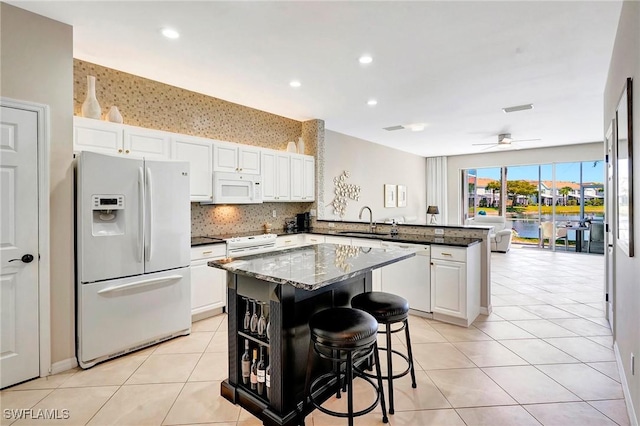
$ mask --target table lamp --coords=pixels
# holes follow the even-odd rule
[[[431,215],[430,224],[437,224],[435,217],[435,215],[439,214],[439,210],[437,206],[428,206],[427,210],[427,214],[429,214]]]

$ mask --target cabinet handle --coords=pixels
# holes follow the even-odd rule
[[[120,149],[119,148],[118,153],[122,153],[123,151],[124,150]]]
[[[204,251],[203,250],[202,255],[207,255],[212,253],[212,250],[207,250],[209,251]]]
[[[453,254],[449,253],[442,252],[441,255],[446,256],[447,256],[451,257],[452,255]]]
[[[285,240],[285,243],[290,243],[293,241],[289,240]]]
[[[128,154],[131,152],[128,150],[126,150],[125,153]]]

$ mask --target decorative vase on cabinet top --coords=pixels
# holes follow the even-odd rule
[[[105,118],[106,121],[117,123],[123,123],[123,118],[120,112],[119,111],[117,106],[111,106],[111,107]]]
[[[304,141],[302,137],[299,137],[297,146],[297,150],[298,154],[304,154],[305,148],[305,146]]]
[[[96,97],[95,86],[96,79],[95,76],[87,76],[87,96],[81,107],[82,116],[88,118],[96,119],[101,120],[101,108]]]
[[[289,142],[287,146],[287,152],[294,153],[298,152],[297,151],[296,145],[295,142],[291,141],[293,142]]]

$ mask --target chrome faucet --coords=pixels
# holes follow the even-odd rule
[[[359,214],[359,219],[362,219],[362,215],[365,209],[367,209],[368,210],[370,215],[369,228],[369,232],[374,233],[376,229],[376,225],[373,221],[372,216],[372,212],[371,208],[367,206],[363,206],[360,211]]]

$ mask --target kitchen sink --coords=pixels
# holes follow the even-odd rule
[[[340,231],[339,234],[346,235],[360,235],[365,236],[384,235],[390,235],[390,233],[386,232],[378,232],[358,231]]]

